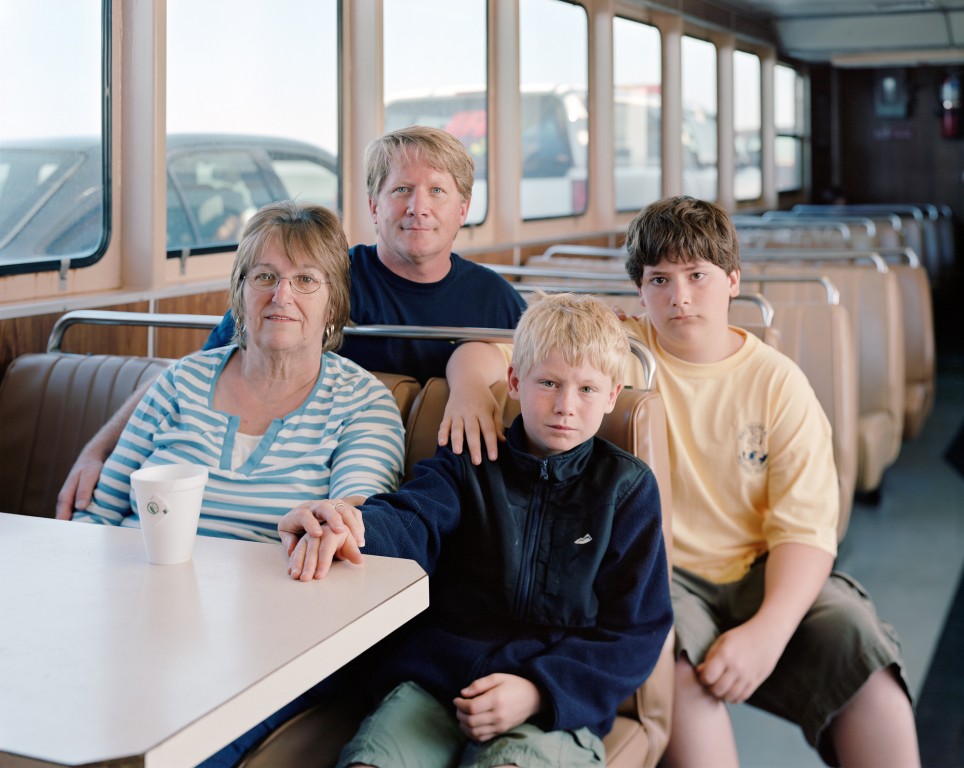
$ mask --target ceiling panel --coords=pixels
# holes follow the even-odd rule
[[[905,66],[920,64],[964,64],[964,0],[720,0],[722,5],[772,22],[784,53],[809,61],[831,61],[842,65],[885,66],[889,63]]]

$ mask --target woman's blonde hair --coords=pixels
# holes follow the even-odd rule
[[[547,359],[553,349],[558,349],[567,364],[575,366],[587,363],[610,377],[614,385],[622,382],[628,357],[631,353],[628,332],[611,308],[594,296],[585,294],[557,293],[538,295],[523,313],[515,331],[512,358],[512,365],[519,378],[524,377],[537,365]]]
[[[443,130],[425,126],[415,125],[387,133],[369,144],[365,152],[367,191],[370,199],[376,199],[386,179],[394,169],[404,164],[414,162],[424,164],[438,171],[447,172],[453,176],[459,193],[463,201],[470,201],[474,180],[474,161],[461,142],[451,134]]]
[[[247,333],[244,323],[245,310],[244,281],[249,270],[259,261],[269,244],[277,243],[293,265],[314,267],[323,273],[329,284],[328,325],[324,331],[323,352],[339,349],[343,339],[343,329],[349,321],[350,299],[350,278],[347,240],[337,214],[323,206],[286,200],[267,204],[254,214],[245,226],[239,244],[231,274],[230,303],[235,320],[234,342],[242,349],[247,345]]]

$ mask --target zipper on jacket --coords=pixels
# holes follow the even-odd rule
[[[549,478],[548,467],[549,458],[545,458],[540,461],[539,478],[543,482],[537,485],[536,491],[530,504],[530,514],[527,520],[525,545],[523,551],[523,572],[518,594],[517,607],[517,615],[523,618],[527,618],[529,601],[533,578],[536,567],[535,551],[541,525],[541,512],[547,489],[547,482]]]

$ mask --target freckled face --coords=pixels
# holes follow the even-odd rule
[[[293,291],[290,280],[281,280],[273,290],[257,291],[246,282],[244,287],[245,309],[245,321],[249,346],[268,352],[305,350],[320,356],[323,344],[324,330],[328,322],[330,290],[328,284],[322,284],[315,293],[304,294]],[[264,270],[289,279],[304,273],[326,283],[327,278],[321,271],[302,262],[297,264],[291,262],[277,243],[269,242],[259,260],[248,271],[248,275]]]
[[[672,263],[664,259],[653,267],[645,266],[639,290],[640,299],[657,333],[660,344],[667,352],[682,359],[697,362],[704,358],[706,349],[726,348],[730,299],[739,294],[740,272],[736,269],[728,276],[722,268],[702,259],[679,263]]]
[[[461,198],[454,178],[451,173],[417,163],[408,163],[395,168],[386,178],[376,198],[368,201],[377,231],[377,245],[379,256],[389,265],[420,265],[443,257],[446,272],[448,268],[447,257],[451,252],[456,236],[468,213],[469,203]]]
[[[614,385],[610,377],[585,362],[578,366],[572,366],[567,363],[557,349],[553,349],[545,361],[537,365],[522,378],[510,366],[508,378],[509,395],[520,401],[530,452],[539,457],[546,457],[565,452],[594,436],[601,424],[604,415],[612,411],[622,385]]]

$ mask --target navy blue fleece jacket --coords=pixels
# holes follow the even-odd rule
[[[526,453],[521,416],[508,431],[508,442],[496,461],[473,466],[465,453],[459,457],[446,448],[415,466],[414,478],[397,492],[372,496],[362,508],[366,527],[366,553],[411,558],[420,562],[430,575],[430,608],[396,636],[373,676],[383,693],[402,681],[414,680],[447,706],[470,681],[498,671],[523,676],[539,686],[544,710],[532,720],[545,731],[588,727],[601,736],[610,730],[618,705],[649,676],[673,621],[658,492],[654,474],[642,461],[597,437],[563,454],[544,459]]]

